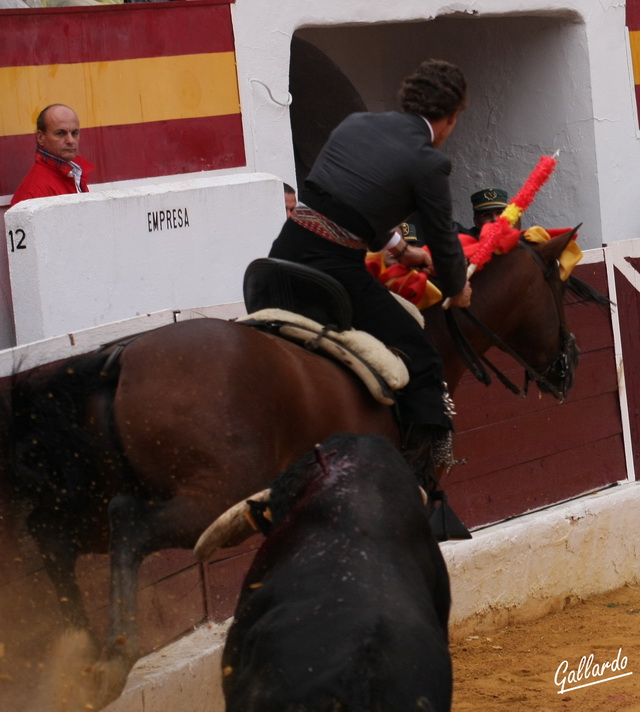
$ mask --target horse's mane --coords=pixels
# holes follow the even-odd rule
[[[576,303],[593,303],[607,311],[611,309],[612,303],[609,298],[602,294],[597,290],[575,276],[571,275],[567,281],[567,288],[576,298]]]
[[[96,496],[100,483],[89,480],[92,474],[91,453],[95,446],[91,436],[83,426],[87,412],[88,398],[101,391],[112,391],[117,381],[118,371],[117,365],[107,373],[103,371],[109,355],[103,352],[95,352],[63,361],[53,370],[40,368],[14,375],[11,391],[10,465],[8,469],[9,493],[13,499],[27,499],[36,509],[41,502],[50,505],[57,500],[72,512],[83,506],[86,499]]]

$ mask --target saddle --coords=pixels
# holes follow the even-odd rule
[[[251,262],[245,273],[243,285],[244,298],[248,316],[238,319],[239,323],[269,331],[334,359],[346,365],[363,381],[375,399],[386,406],[395,404],[394,391],[404,387],[410,378],[403,361],[376,338],[365,332],[353,329],[351,301],[344,287],[334,278],[308,266],[272,258],[261,258]]]
[[[350,299],[344,287],[333,277],[308,266],[274,258],[259,258],[250,263],[245,272],[243,286],[243,293],[245,305],[248,314],[265,309],[274,308],[296,313],[325,326],[330,326],[335,331],[344,331],[352,328],[352,307]]]

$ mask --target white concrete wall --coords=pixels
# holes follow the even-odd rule
[[[515,192],[541,155],[561,148],[560,167],[527,216],[527,222],[561,226],[584,222],[585,247],[637,237],[640,230],[640,205],[635,196],[640,170],[640,145],[624,24],[624,4],[613,0],[518,1],[490,0],[461,0],[447,5],[435,0],[405,0],[401,3],[365,0],[283,0],[275,5],[257,0],[238,0],[232,7],[247,150],[254,170],[269,170],[291,183],[295,180],[287,103],[289,42],[294,32],[319,44],[347,75],[374,111],[395,108],[394,93],[400,78],[424,57],[437,56],[456,62],[468,73],[471,103],[445,149],[454,158],[453,186],[457,202],[457,217],[463,221],[469,210],[468,194],[485,183],[502,183]]]
[[[472,540],[445,542],[442,546],[452,584],[452,607],[451,622],[461,636],[477,630],[495,630],[512,623],[539,618],[578,599],[583,599],[640,581],[640,542],[635,534],[640,510],[640,483],[630,483],[589,495],[474,532]]]
[[[177,309],[242,301],[243,272],[251,260],[266,255],[285,218],[282,182],[268,174],[247,174],[237,176],[198,178],[168,184],[25,201],[10,209],[5,216],[7,235],[13,235],[9,248],[10,273],[17,344],[23,344],[163,309]]]
[[[10,282],[8,258],[9,252],[4,248],[0,248],[0,349],[8,348],[16,344],[13,317],[12,295]],[[0,229],[5,235],[4,218],[7,208],[0,206]]]
[[[443,18],[408,25],[390,24],[351,28],[302,30],[299,36],[321,47],[339,66],[348,68],[350,77],[372,111],[396,108],[396,91],[403,77],[409,73],[428,55],[449,60],[463,68],[469,87],[469,105],[443,149],[453,159],[452,188],[455,218],[465,226],[472,226],[471,194],[487,186],[504,187],[513,197],[541,156],[561,151],[556,171],[524,217],[524,225],[540,224],[551,227],[586,225],[580,236],[585,247],[595,247],[601,244],[600,212],[597,198],[596,159],[594,140],[584,26],[568,19],[535,16],[490,18],[468,16],[461,19]],[[387,58],[388,46],[408,48]],[[369,67],[373,47],[373,65],[385,71],[372,73]],[[582,176],[577,185],[575,175]]]

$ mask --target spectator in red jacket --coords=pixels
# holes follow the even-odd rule
[[[52,104],[41,111],[36,121],[36,148],[35,163],[17,189],[11,201],[12,206],[21,201],[28,199],[73,193],[88,192],[86,175],[95,168],[91,163],[77,155],[79,146],[80,134],[79,120],[77,114],[70,107],[60,104]]]

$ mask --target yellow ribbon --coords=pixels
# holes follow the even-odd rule
[[[573,238],[560,256],[558,261],[560,266],[560,276],[563,281],[567,280],[576,265],[584,255]],[[541,244],[551,239],[549,233],[543,228],[539,226],[533,226],[524,232],[524,236],[527,241]]]

